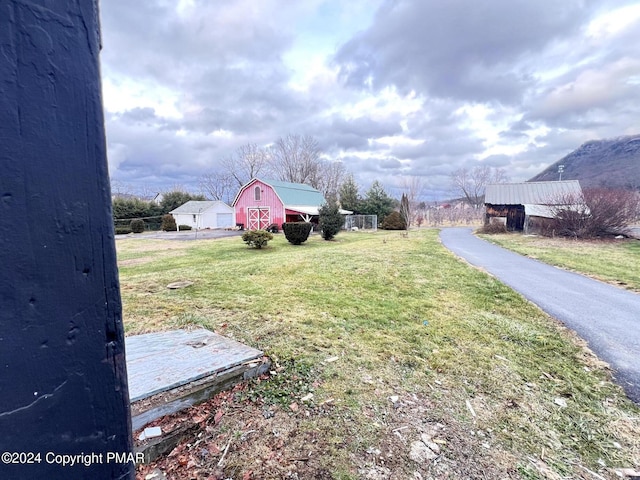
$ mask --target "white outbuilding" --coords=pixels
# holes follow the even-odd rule
[[[235,227],[235,215],[234,208],[221,201],[189,201],[169,213],[173,216],[178,226],[183,225],[187,225],[196,230],[205,229],[213,229],[230,228]]]

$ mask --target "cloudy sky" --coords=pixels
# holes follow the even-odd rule
[[[525,181],[587,140],[640,133],[640,2],[605,0],[219,0],[102,0],[102,72],[110,174],[120,189],[141,192],[161,191],[179,185],[197,193],[200,175],[217,170],[218,161],[248,142],[266,146],[289,133],[314,136],[328,159],[342,162],[365,190],[377,179],[393,194],[410,177],[421,176],[429,198],[445,198],[451,194],[450,175],[454,169],[484,164],[507,169],[511,181]]]

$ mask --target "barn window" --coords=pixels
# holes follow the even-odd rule
[[[261,200],[261,191],[260,186],[256,186],[254,189],[254,199],[257,201]]]
[[[196,215],[194,214],[192,215],[193,219],[193,222],[196,222]]]

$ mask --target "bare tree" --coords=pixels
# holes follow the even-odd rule
[[[233,199],[233,197],[237,191],[235,179],[228,173],[224,172],[212,172],[203,174],[200,180],[200,189],[207,197],[213,200],[219,200],[229,204]]]
[[[117,196],[130,193],[128,186],[121,181],[112,178],[110,181],[111,189],[112,196]]]
[[[640,198],[637,192],[626,190],[615,190],[600,188],[585,189],[582,196],[565,195],[558,199],[552,199],[551,210],[554,216],[552,232],[558,235],[586,238],[614,234],[624,233],[633,222],[637,221],[640,215]]]
[[[320,150],[316,140],[309,136],[290,135],[281,138],[268,150],[251,143],[241,146],[231,155],[220,160],[220,170],[204,174],[200,180],[200,189],[212,198],[229,202],[236,190],[254,178],[266,175],[285,181],[296,183],[306,183],[321,191],[326,198],[337,198],[337,193],[346,173],[344,165],[340,162],[325,161],[320,158]]]
[[[233,154],[221,159],[219,169],[203,174],[200,180],[200,187],[201,191],[214,200],[219,200],[230,203],[238,189],[247,183],[252,179],[265,174],[269,174],[269,168],[268,155],[266,150],[253,143],[249,143],[238,147]]]
[[[155,197],[159,192],[160,191],[156,188],[151,187],[148,185],[143,185],[138,188],[139,197],[144,200],[153,200]]]
[[[249,143],[240,147],[230,156],[226,157],[221,160],[221,169],[224,176],[234,181],[237,187],[241,187],[247,183],[252,179],[269,172],[269,167],[268,154],[266,150],[253,143]]]
[[[332,200],[337,201],[338,197],[338,192],[343,182],[346,175],[346,170],[343,163],[339,161],[326,161],[320,161],[318,168],[318,175],[315,184],[310,185],[322,192],[327,200]]]
[[[320,149],[316,140],[310,136],[303,136],[290,134],[285,137],[278,139],[274,145],[269,149],[270,163],[271,168],[279,180],[296,183],[305,183],[314,186],[318,185],[320,157]]]
[[[402,179],[401,187],[404,192],[402,196],[406,195],[408,208],[406,211],[406,216],[405,220],[408,226],[415,221],[419,210],[419,205],[421,197],[425,194],[425,186],[422,177],[416,176],[407,176]]]
[[[500,183],[505,183],[508,179],[505,170],[484,165],[474,167],[471,171],[465,168],[459,169],[453,172],[451,176],[452,183],[457,192],[463,196],[473,207],[478,208],[482,205],[487,184]]]
[[[313,137],[290,134],[285,137],[278,139],[274,145],[269,149],[269,163],[271,170],[279,180],[295,183],[302,183],[307,184],[321,191],[327,199],[337,199],[339,187],[343,182],[346,175],[346,170],[342,162],[324,160],[320,157],[321,153],[319,145]]]

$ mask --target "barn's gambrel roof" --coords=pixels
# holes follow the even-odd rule
[[[565,181],[534,182],[516,183],[492,184],[487,186],[485,194],[485,204],[500,205],[552,205],[564,203],[569,200],[575,202],[579,201],[582,196],[582,191],[578,180],[569,180]]]
[[[265,180],[254,178],[242,187],[231,204],[235,206],[242,193],[248,188],[256,182],[259,181],[273,188],[275,193],[286,208],[290,206],[297,206],[318,207],[326,202],[324,197],[321,192],[310,186],[304,184],[270,180]]]

